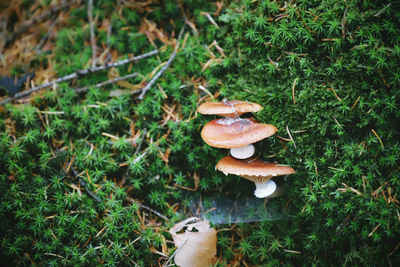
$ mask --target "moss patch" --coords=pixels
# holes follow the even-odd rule
[[[289,189],[285,197],[275,199],[273,203],[286,207],[291,216],[283,220],[236,224],[231,230],[218,232],[218,266],[237,263],[252,265],[383,265],[399,263],[398,242],[400,234],[399,219],[399,125],[400,39],[398,3],[377,3],[370,1],[298,1],[291,3],[263,1],[238,1],[231,4],[202,1],[162,1],[140,5],[138,1],[117,7],[112,1],[95,4],[97,46],[101,54],[109,51],[114,60],[159,49],[159,55],[117,68],[120,77],[137,71],[138,76],[127,81],[132,85],[145,85],[169,58],[180,29],[186,26],[175,61],[140,102],[134,94],[109,95],[114,90],[129,92],[127,88],[117,84],[79,94],[73,88],[93,85],[108,79],[109,71],[95,73],[31,97],[29,104],[8,104],[1,110],[0,129],[0,212],[2,257],[12,264],[69,265],[151,266],[165,263],[174,250],[167,230],[175,223],[184,218],[193,198],[201,196],[219,198],[252,197],[254,185],[235,176],[226,176],[214,170],[215,165],[227,152],[208,147],[200,138],[200,128],[213,117],[195,114],[198,104],[213,97],[254,101],[265,108],[254,116],[258,121],[275,125],[279,130],[277,135],[255,145],[260,157],[292,166],[297,172],[285,181]],[[28,56],[12,54],[9,45],[3,49],[5,57],[15,60],[10,69],[2,69],[2,75],[18,75],[28,71],[36,73],[37,84],[53,73],[58,77],[89,67],[92,54],[85,4],[77,4],[64,11],[69,15],[61,18],[47,47],[28,61]],[[28,30],[26,34],[36,46],[43,35],[30,37]],[[154,209],[170,220],[165,220],[142,206]],[[216,229],[227,229],[232,225],[216,225]],[[208,12],[217,26],[203,13]],[[17,23],[14,15],[8,23]]]

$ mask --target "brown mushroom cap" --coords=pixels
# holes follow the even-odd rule
[[[287,175],[295,173],[294,169],[288,166],[271,163],[260,160],[256,160],[248,159],[242,160],[236,159],[231,156],[223,157],[217,164],[215,168],[226,174],[232,174],[240,176],[254,182],[259,183],[265,182],[275,176]]]
[[[263,108],[259,104],[255,103],[236,100],[229,100],[231,101],[215,102],[207,102],[200,105],[197,110],[200,114],[216,115],[228,117],[235,117],[237,113],[238,117],[239,116],[245,113],[252,112],[256,112],[261,110]]]
[[[246,145],[251,144],[273,135],[277,130],[275,126],[268,124],[262,124],[258,123],[252,119],[244,118],[223,118],[219,119],[215,119],[207,123],[203,128],[201,132],[201,136],[208,145],[219,148],[233,148],[242,147]]]

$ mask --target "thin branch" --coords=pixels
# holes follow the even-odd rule
[[[390,7],[392,4],[393,3],[390,3],[376,13],[375,15],[374,13],[374,17],[378,17],[379,16],[386,11],[386,9]]]
[[[62,256],[57,254],[51,253],[44,253],[44,255],[53,256],[63,259],[66,259]]]
[[[336,91],[333,87],[327,89],[332,90],[335,96],[338,100],[340,103],[342,100],[338,95]]]
[[[147,155],[147,151],[144,151],[141,155],[137,156],[133,161],[132,164],[136,164],[138,162],[144,157]]]
[[[346,34],[346,16],[348,8],[346,6],[344,13],[341,23],[342,33],[342,38],[344,38]]]
[[[292,250],[284,249],[285,252],[297,254],[301,254],[301,252],[299,251]]]
[[[81,186],[85,188],[85,190],[89,195],[90,196],[95,200],[100,203],[101,201],[97,196],[86,187],[86,183],[84,182],[82,178],[79,178],[79,179]]]
[[[29,20],[24,22],[16,29],[13,32],[10,36],[8,36],[5,42],[5,45],[10,42],[14,40],[16,36],[17,36],[30,27],[34,24],[51,15],[58,12],[63,9],[77,2],[76,0],[75,1],[71,1],[66,3],[63,3],[57,6],[52,7],[51,6],[49,10],[42,13],[38,15],[33,17]]]
[[[142,137],[137,146],[137,148],[134,154],[135,155],[137,155],[138,154],[145,139],[145,137],[147,133],[147,129],[143,129],[141,135]],[[122,180],[121,179],[120,185],[121,185],[125,184],[127,175],[128,175],[129,169],[129,167],[124,174]],[[137,162],[137,158],[133,161],[136,162]],[[136,142],[137,144],[137,141]]]
[[[139,100],[142,100],[147,91],[151,88],[156,81],[165,71],[170,65],[175,57],[177,53],[177,49],[176,48],[167,62],[162,68],[153,78],[142,90],[141,94],[138,97]]]
[[[1,30],[0,37],[0,51],[2,51],[6,43],[7,35],[7,16],[3,16],[3,14],[0,14],[0,26]],[[3,65],[5,65],[4,63]]]
[[[219,26],[218,25],[208,12],[200,12],[201,15],[206,16],[209,21],[218,29],[219,29]]]
[[[96,201],[100,203],[101,201],[96,195],[87,188],[86,184],[83,180],[83,179],[80,178],[78,173],[71,165],[71,168],[70,168],[77,179],[78,178],[81,185],[89,195],[91,197],[96,200]]]
[[[51,24],[45,35],[42,38],[39,43],[36,47],[35,50],[38,52],[44,46],[46,42],[49,38],[51,34],[54,29],[54,28],[58,22],[59,19],[57,17]]]
[[[94,30],[93,13],[93,0],[89,0],[87,10],[89,23],[90,29],[90,33],[92,52],[92,68],[95,68],[96,64],[96,50],[95,34]]]
[[[107,32],[107,38],[106,43],[108,51],[107,56],[105,62],[107,65],[108,63],[108,62],[112,60],[111,51],[111,44],[112,28],[112,23],[111,25],[112,20],[110,20],[110,22]]]
[[[342,126],[335,117],[336,116],[332,116],[337,125],[343,130],[345,129],[342,127]]]
[[[181,246],[176,249],[174,253],[170,256],[168,260],[163,266],[163,267],[168,266],[168,264],[171,260],[177,253],[186,243],[188,239],[185,239]]]
[[[296,148],[296,145],[294,140],[289,130],[288,126],[286,126],[286,129],[291,141],[292,141],[295,148]]]
[[[93,86],[87,86],[75,89],[75,91],[79,93],[82,92],[86,91],[90,88],[99,88],[104,86],[107,85],[120,81],[131,78],[135,77],[139,74],[135,73],[134,73],[121,77],[119,77],[114,79],[108,80],[104,82],[99,83]]]
[[[149,89],[151,89],[151,88],[156,81],[166,70],[171,64],[175,57],[176,56],[179,45],[179,41],[181,38],[183,34],[185,26],[183,26],[179,34],[176,45],[174,51],[171,56],[166,63],[162,68],[153,78],[142,90],[141,94],[138,97],[139,100],[142,100]]]
[[[400,242],[399,242],[392,251],[387,257],[389,257],[393,255],[395,251],[399,248],[400,244]]]
[[[136,150],[134,154],[135,155],[137,155],[138,154],[143,143],[147,133],[147,129],[144,129],[142,132],[142,138],[138,145]]]
[[[15,94],[15,96],[6,98],[0,101],[0,105],[4,105],[4,104],[9,102],[29,95],[32,93],[59,83],[74,79],[91,73],[108,69],[114,67],[116,67],[127,64],[131,62],[135,61],[152,56],[158,53],[158,50],[153,50],[153,51],[134,57],[122,60],[109,64],[107,64],[93,68],[87,69],[79,70],[73,73],[57,79],[51,82],[46,83],[39,86],[34,87],[28,90]]]
[[[298,76],[294,81],[292,87],[292,91],[293,103],[296,104],[295,97],[295,88],[298,78]]]
[[[136,203],[140,208],[143,208],[155,214],[161,218],[167,221],[169,221],[169,219],[165,216],[158,212],[143,204],[142,204],[135,200],[129,197],[127,197],[126,200],[132,204],[132,203]]]
[[[369,233],[368,237],[371,237],[376,231],[380,226],[380,224],[379,224]]]

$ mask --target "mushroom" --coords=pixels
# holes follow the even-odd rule
[[[234,174],[254,182],[256,186],[256,189],[254,193],[256,197],[260,198],[264,198],[269,196],[273,194],[277,188],[276,183],[269,179],[275,176],[287,175],[295,173],[295,170],[289,166],[266,162],[261,160],[251,160],[253,159],[239,160],[234,158],[230,156],[228,156],[221,159],[216,166],[216,170],[217,169],[222,172],[226,175],[230,174]]]
[[[248,118],[228,118],[215,119],[207,123],[203,128],[201,132],[201,135],[204,141],[210,146],[220,148],[227,148],[231,149],[231,155],[236,158],[243,159],[251,157],[254,153],[254,146],[251,144],[273,135],[277,130],[274,125],[257,123],[254,119]]]
[[[200,105],[197,109],[199,113],[204,114],[213,115],[217,115],[225,117],[231,117],[233,118],[238,117],[245,113],[252,112],[256,112],[261,110],[263,108],[259,104],[255,103],[236,100],[229,100],[231,101],[215,102],[207,102]]]
[[[230,150],[230,154],[234,157],[240,159],[244,159],[249,158],[254,155],[255,151],[255,149],[254,145],[250,144],[242,147],[235,148],[231,148]]]

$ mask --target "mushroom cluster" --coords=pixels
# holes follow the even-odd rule
[[[202,114],[218,115],[224,118],[215,119],[207,123],[203,128],[201,132],[201,137],[211,147],[230,149],[230,156],[224,157],[217,163],[216,168],[225,174],[234,174],[254,182],[256,186],[255,196],[259,198],[263,198],[271,196],[277,189],[276,183],[270,179],[276,176],[292,174],[295,172],[291,167],[274,163],[271,163],[252,158],[255,152],[254,143],[271,136],[277,132],[277,128],[270,124],[264,124],[256,122],[253,118],[241,118],[240,116],[246,113],[261,111],[262,107],[259,104],[235,100],[230,101],[216,102],[210,102],[204,103],[198,107],[198,112]]]

